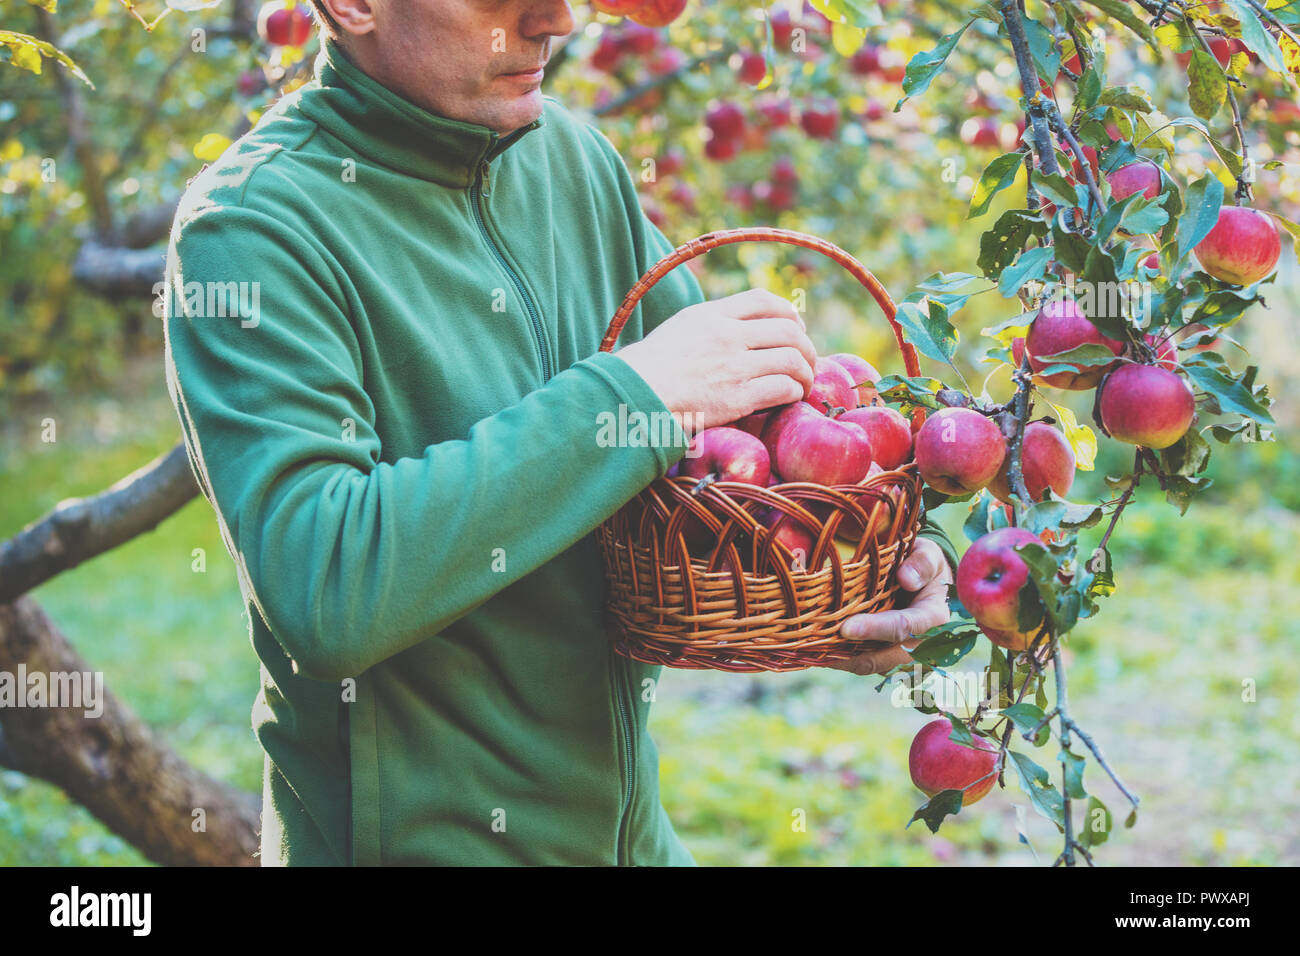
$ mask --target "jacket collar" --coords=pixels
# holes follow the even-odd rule
[[[368,160],[452,188],[468,188],[482,163],[495,158],[529,132],[543,125],[542,117],[503,137],[485,126],[446,118],[432,113],[407,100],[361,71],[332,40],[324,37],[315,64],[315,81],[302,89],[298,102],[299,110]]]

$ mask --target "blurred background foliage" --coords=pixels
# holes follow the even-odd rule
[[[97,243],[148,252],[166,231],[132,235],[133,224],[175,203],[189,178],[247,128],[276,97],[306,80],[316,41],[300,51],[267,48],[250,25],[255,6],[233,1],[164,17],[149,34],[113,0],[62,0],[54,13],[23,4],[6,5],[0,26],[56,40],[95,84],[91,90],[47,60],[40,76],[0,62],[0,539],[9,536],[65,498],[97,492],[176,443],[179,433],[162,377],[160,332],[150,294],[79,281],[76,265],[84,246]],[[1023,185],[1001,195],[986,219],[966,221],[969,194],[985,163],[1017,141],[1016,82],[1007,46],[989,34],[964,42],[930,92],[897,111],[901,63],[965,21],[963,7],[942,1],[882,3],[885,24],[862,36],[834,37],[815,13],[795,2],[770,7],[809,31],[803,53],[769,41],[760,5],[694,0],[681,20],[649,37],[575,4],[576,30],[548,68],[547,91],[597,125],[617,146],[640,185],[646,211],[674,243],[717,228],[766,223],[818,234],[854,253],[900,298],[934,271],[974,271],[980,233],[1000,210],[1023,204]],[[1136,830],[1118,832],[1100,854],[1103,863],[1300,864],[1300,709],[1295,708],[1300,661],[1291,627],[1300,610],[1294,543],[1300,535],[1300,408],[1286,384],[1300,380],[1295,334],[1300,298],[1295,257],[1287,250],[1267,309],[1253,308],[1233,329],[1275,395],[1276,441],[1215,448],[1212,491],[1181,517],[1154,488],[1144,488],[1112,539],[1118,588],[1098,617],[1082,623],[1067,647],[1075,712],[1145,801]],[[1055,834],[1013,786],[948,822],[938,837],[905,822],[923,799],[907,780],[906,746],[923,719],[869,679],[822,670],[760,677],[665,670],[651,727],[661,750],[665,806],[700,863],[1028,863],[1054,852]],[[198,499],[154,532],[41,586],[35,595],[111,687],[196,765],[247,790],[260,790],[261,755],[248,724],[258,674],[237,585],[207,503]],[[903,371],[878,308],[832,262],[786,246],[751,245],[720,249],[691,264],[712,296],[756,285],[805,298],[810,329],[822,352],[858,351],[885,373]],[[141,864],[141,856],[48,785],[0,770],[0,864]],[[1300,219],[1300,112],[1295,93],[1254,65],[1246,70],[1243,97],[1255,157],[1284,164],[1258,173],[1256,204]],[[972,388],[1001,400],[1012,393],[1007,367],[984,363],[980,331],[1018,314],[1018,303],[980,294],[959,315],[958,364]],[[1186,114],[1186,76],[1170,51],[1160,57],[1119,33],[1108,48],[1113,79],[1123,70],[1170,115]],[[709,159],[707,114],[724,102],[739,105],[747,129],[734,159]],[[1110,498],[1102,476],[1127,472],[1132,451],[1103,437],[1095,471],[1080,473],[1071,500]],[[1232,183],[1202,140],[1180,134],[1172,173],[1186,181],[1210,170]],[[830,99],[839,124],[828,140],[809,135],[798,117]],[[742,55],[764,52],[769,72],[759,89],[738,78]],[[961,548],[965,503],[936,513]],[[1060,391],[1049,396],[1088,423],[1091,411]],[[59,422],[58,442],[39,440],[44,418]],[[777,128],[761,117],[790,109],[793,121]],[[1108,783],[1092,781],[1114,809],[1122,803]],[[208,556],[204,574],[190,569],[196,547]],[[791,828],[793,811],[806,812],[807,831]],[[1210,127],[1229,139],[1223,114]]]

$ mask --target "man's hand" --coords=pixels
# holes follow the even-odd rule
[[[899,585],[905,590],[916,592],[908,607],[884,612],[855,615],[846,619],[841,626],[841,635],[849,639],[881,642],[879,648],[868,651],[846,661],[824,665],[862,675],[884,673],[911,660],[910,652],[920,641],[913,637],[948,621],[950,616],[947,587],[953,581],[951,569],[939,546],[930,539],[918,537],[898,574]]]
[[[728,424],[759,410],[801,400],[811,387],[816,353],[800,316],[789,301],[767,290],[755,289],[691,306],[670,317],[643,340],[616,352],[649,384],[671,412],[692,414],[695,431]]]

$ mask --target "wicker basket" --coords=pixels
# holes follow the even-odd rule
[[[743,483],[677,477],[656,480],[597,530],[608,586],[608,623],[617,651],[636,660],[673,667],[747,672],[797,670],[847,659],[874,645],[846,640],[839,635],[840,624],[851,615],[894,608],[897,567],[909,551],[922,516],[921,484],[914,462],[879,474],[856,485],[827,486],[798,482],[763,488]],[[600,349],[609,352],[634,308],[651,287],[671,269],[720,245],[749,241],[782,242],[819,251],[842,265],[866,288],[887,316],[910,377],[920,374],[915,349],[903,339],[894,303],[875,277],[847,252],[817,237],[773,227],[715,231],[686,243],[652,267],[629,292],[611,322]],[[795,555],[773,534],[786,522],[796,523],[817,540],[810,555]],[[923,409],[912,416],[913,432],[924,422]],[[702,526],[708,529],[708,547],[700,547]]]

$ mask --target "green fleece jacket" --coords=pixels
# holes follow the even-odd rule
[[[601,622],[605,587],[593,529],[685,453],[680,429],[657,447],[611,447],[597,440],[602,414],[668,411],[652,389],[620,357],[595,350],[624,293],[673,245],[642,215],[630,173],[608,140],[548,98],[543,118],[507,136],[430,114],[371,80],[327,41],[311,83],[284,98],[188,187],[173,226],[166,271],[166,367],[194,470],[235,561],[262,676],[252,722],[266,756],[261,854],[265,864],[692,864],[659,802],[657,753],[647,730],[651,684],[661,670],[614,654]],[[633,342],[704,294],[683,267],[659,282],[633,314],[619,342]]]

